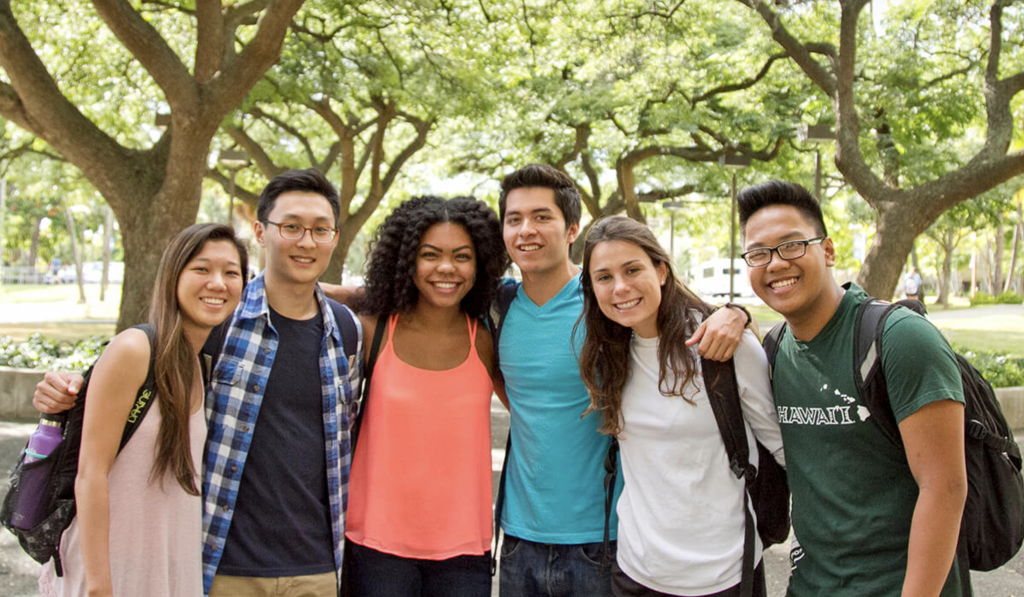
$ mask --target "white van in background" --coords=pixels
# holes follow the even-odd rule
[[[693,289],[699,294],[705,296],[728,296],[730,284],[729,275],[729,258],[724,258],[707,260],[701,264],[699,270],[694,277]],[[749,283],[746,263],[741,259],[737,259],[733,262],[734,276],[734,296],[742,296],[753,297],[754,293]]]

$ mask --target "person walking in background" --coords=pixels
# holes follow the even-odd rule
[[[819,204],[803,187],[789,182],[773,181],[742,190],[738,198],[743,247],[752,289],[770,307],[784,317],[786,325],[773,366],[773,392],[786,451],[787,471],[792,497],[792,525],[799,545],[791,551],[790,597],[825,595],[836,597],[931,595],[961,596],[961,581],[955,555],[967,486],[964,447],[964,401],[960,374],[952,351],[936,328],[909,310],[896,310],[887,320],[881,348],[881,363],[902,446],[890,441],[873,419],[858,390],[852,365],[858,306],[869,297],[858,285],[838,286],[831,272],[836,260],[835,247],[827,232]]]
[[[624,484],[617,508],[619,518],[617,559],[612,572],[612,593],[618,597],[675,595],[729,597],[740,595],[745,534],[745,481],[734,474],[709,398],[697,350],[684,342],[713,310],[677,280],[668,256],[647,227],[624,216],[604,218],[593,226],[586,241],[581,284],[584,308],[580,321],[588,330],[580,354],[580,374],[591,396],[590,410],[598,413],[602,432],[619,438]],[[752,466],[759,466],[755,437],[784,465],[781,436],[774,408],[766,358],[754,333],[747,330],[733,357],[740,402]],[[760,539],[755,532],[753,595],[762,597],[766,592]]]
[[[376,359],[352,467],[346,537],[350,543],[348,580],[357,597],[489,597],[491,593],[490,552],[492,525],[491,395],[494,389],[494,353],[491,335],[483,321],[509,262],[500,240],[500,222],[487,204],[466,196],[448,200],[429,196],[412,198],[396,208],[376,231],[367,269],[364,293],[357,305],[367,334],[374,334],[378,325],[386,326]]]
[[[145,595],[175,597],[202,593],[201,531],[202,515],[198,470],[206,433],[202,378],[198,354],[211,331],[233,313],[245,285],[247,251],[228,226],[216,224],[196,224],[179,233],[165,249],[157,273],[149,316],[155,339],[155,401],[120,454],[118,449],[125,422],[149,371],[151,344],[145,331],[133,327],[113,338],[93,369],[85,412],[75,491],[78,514],[64,534],[60,547],[65,576],[57,577],[52,560],[41,569],[40,594],[46,597]]]
[[[922,279],[914,266],[911,266],[904,279],[903,287],[904,293],[906,299],[914,299],[923,302],[923,296]]]

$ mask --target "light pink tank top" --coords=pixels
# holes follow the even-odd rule
[[[125,447],[117,456],[108,476],[110,512],[109,552],[114,597],[200,597],[203,593],[201,555],[202,503],[200,497],[187,494],[168,472],[161,481],[149,482],[162,417],[155,402]],[[86,596],[86,588],[77,517],[62,536],[61,550],[65,576],[57,578],[51,562],[43,566],[39,583],[40,594],[46,597]],[[189,417],[190,448],[193,462],[197,468],[202,466],[202,454],[206,436],[205,410],[201,407]],[[195,482],[201,487],[202,477]]]
[[[468,321],[470,338],[469,358],[453,369],[437,371],[419,369],[402,362],[394,352],[393,336],[397,315],[389,317],[388,341],[376,361],[366,410],[351,470],[346,537],[356,543],[389,554],[412,558],[438,560],[464,555],[482,555],[489,549],[492,535],[492,490],[490,408],[493,384],[475,349],[476,321]]]

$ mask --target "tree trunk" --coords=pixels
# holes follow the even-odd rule
[[[87,301],[84,289],[83,271],[81,255],[73,216],[69,207],[66,203],[62,203],[62,208],[64,213],[68,236],[69,236],[76,272],[77,283],[79,291],[79,303],[83,304]]]
[[[1011,258],[1009,268],[1007,272],[1003,289],[1004,292],[1011,290],[1014,284],[1014,275],[1021,256],[1022,241],[1024,241],[1024,213],[1024,202],[1019,202],[1017,208],[1017,222],[1014,227],[1014,231],[1011,252]],[[1016,287],[1019,292],[1024,292],[1024,285]]]
[[[113,236],[113,212],[109,206],[104,207],[104,231],[102,243],[102,257],[103,265],[99,299],[101,302],[105,301],[105,297],[109,279],[109,272],[111,253],[110,247]]]
[[[941,279],[940,298],[938,302],[945,308],[949,308],[949,303],[950,285],[952,273],[952,258],[955,248],[954,241],[955,233],[951,230],[947,230],[944,241],[942,245],[943,253],[942,272]]]
[[[2,177],[0,177],[0,268],[2,268],[5,263],[3,258],[4,248],[4,239],[6,206],[7,184],[6,180]]]
[[[40,216],[34,217],[33,226],[31,237],[30,248],[25,265],[34,268],[36,267],[37,256],[40,237],[40,233],[42,217]]]
[[[881,298],[892,297],[899,281],[900,274],[913,245],[914,240],[927,226],[915,221],[915,214],[896,206],[886,206],[880,209],[874,241],[866,256],[863,266],[857,278],[857,282],[869,295]]]
[[[1002,267],[1003,263],[1005,239],[1004,238],[1004,214],[1000,211],[997,215],[992,274],[992,294],[998,294],[1001,290],[1003,286],[1003,271]]]

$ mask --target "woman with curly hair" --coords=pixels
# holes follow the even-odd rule
[[[625,485],[616,509],[619,517],[617,558],[612,574],[612,593],[620,597],[673,595],[731,597],[739,594],[744,546],[744,482],[731,472],[726,451],[708,397],[696,350],[684,342],[712,310],[675,278],[668,256],[647,227],[626,217],[612,217],[595,224],[585,243],[582,285],[586,337],[580,353],[580,373],[592,397],[591,408],[603,417],[601,431],[619,437]],[[733,357],[752,464],[757,467],[755,437],[782,463],[781,435],[775,416],[766,358],[754,333],[746,330]],[[765,595],[763,566],[756,562],[753,595]],[[754,553],[762,551],[758,537]]]
[[[386,327],[375,365],[351,472],[346,537],[350,543],[350,586],[359,597],[490,596],[490,547],[492,535],[490,406],[495,372],[492,338],[482,320],[496,293],[498,281],[508,265],[498,219],[489,206],[468,196],[445,200],[427,195],[403,202],[378,228],[369,258],[364,295],[358,307],[368,339],[380,324]]]

